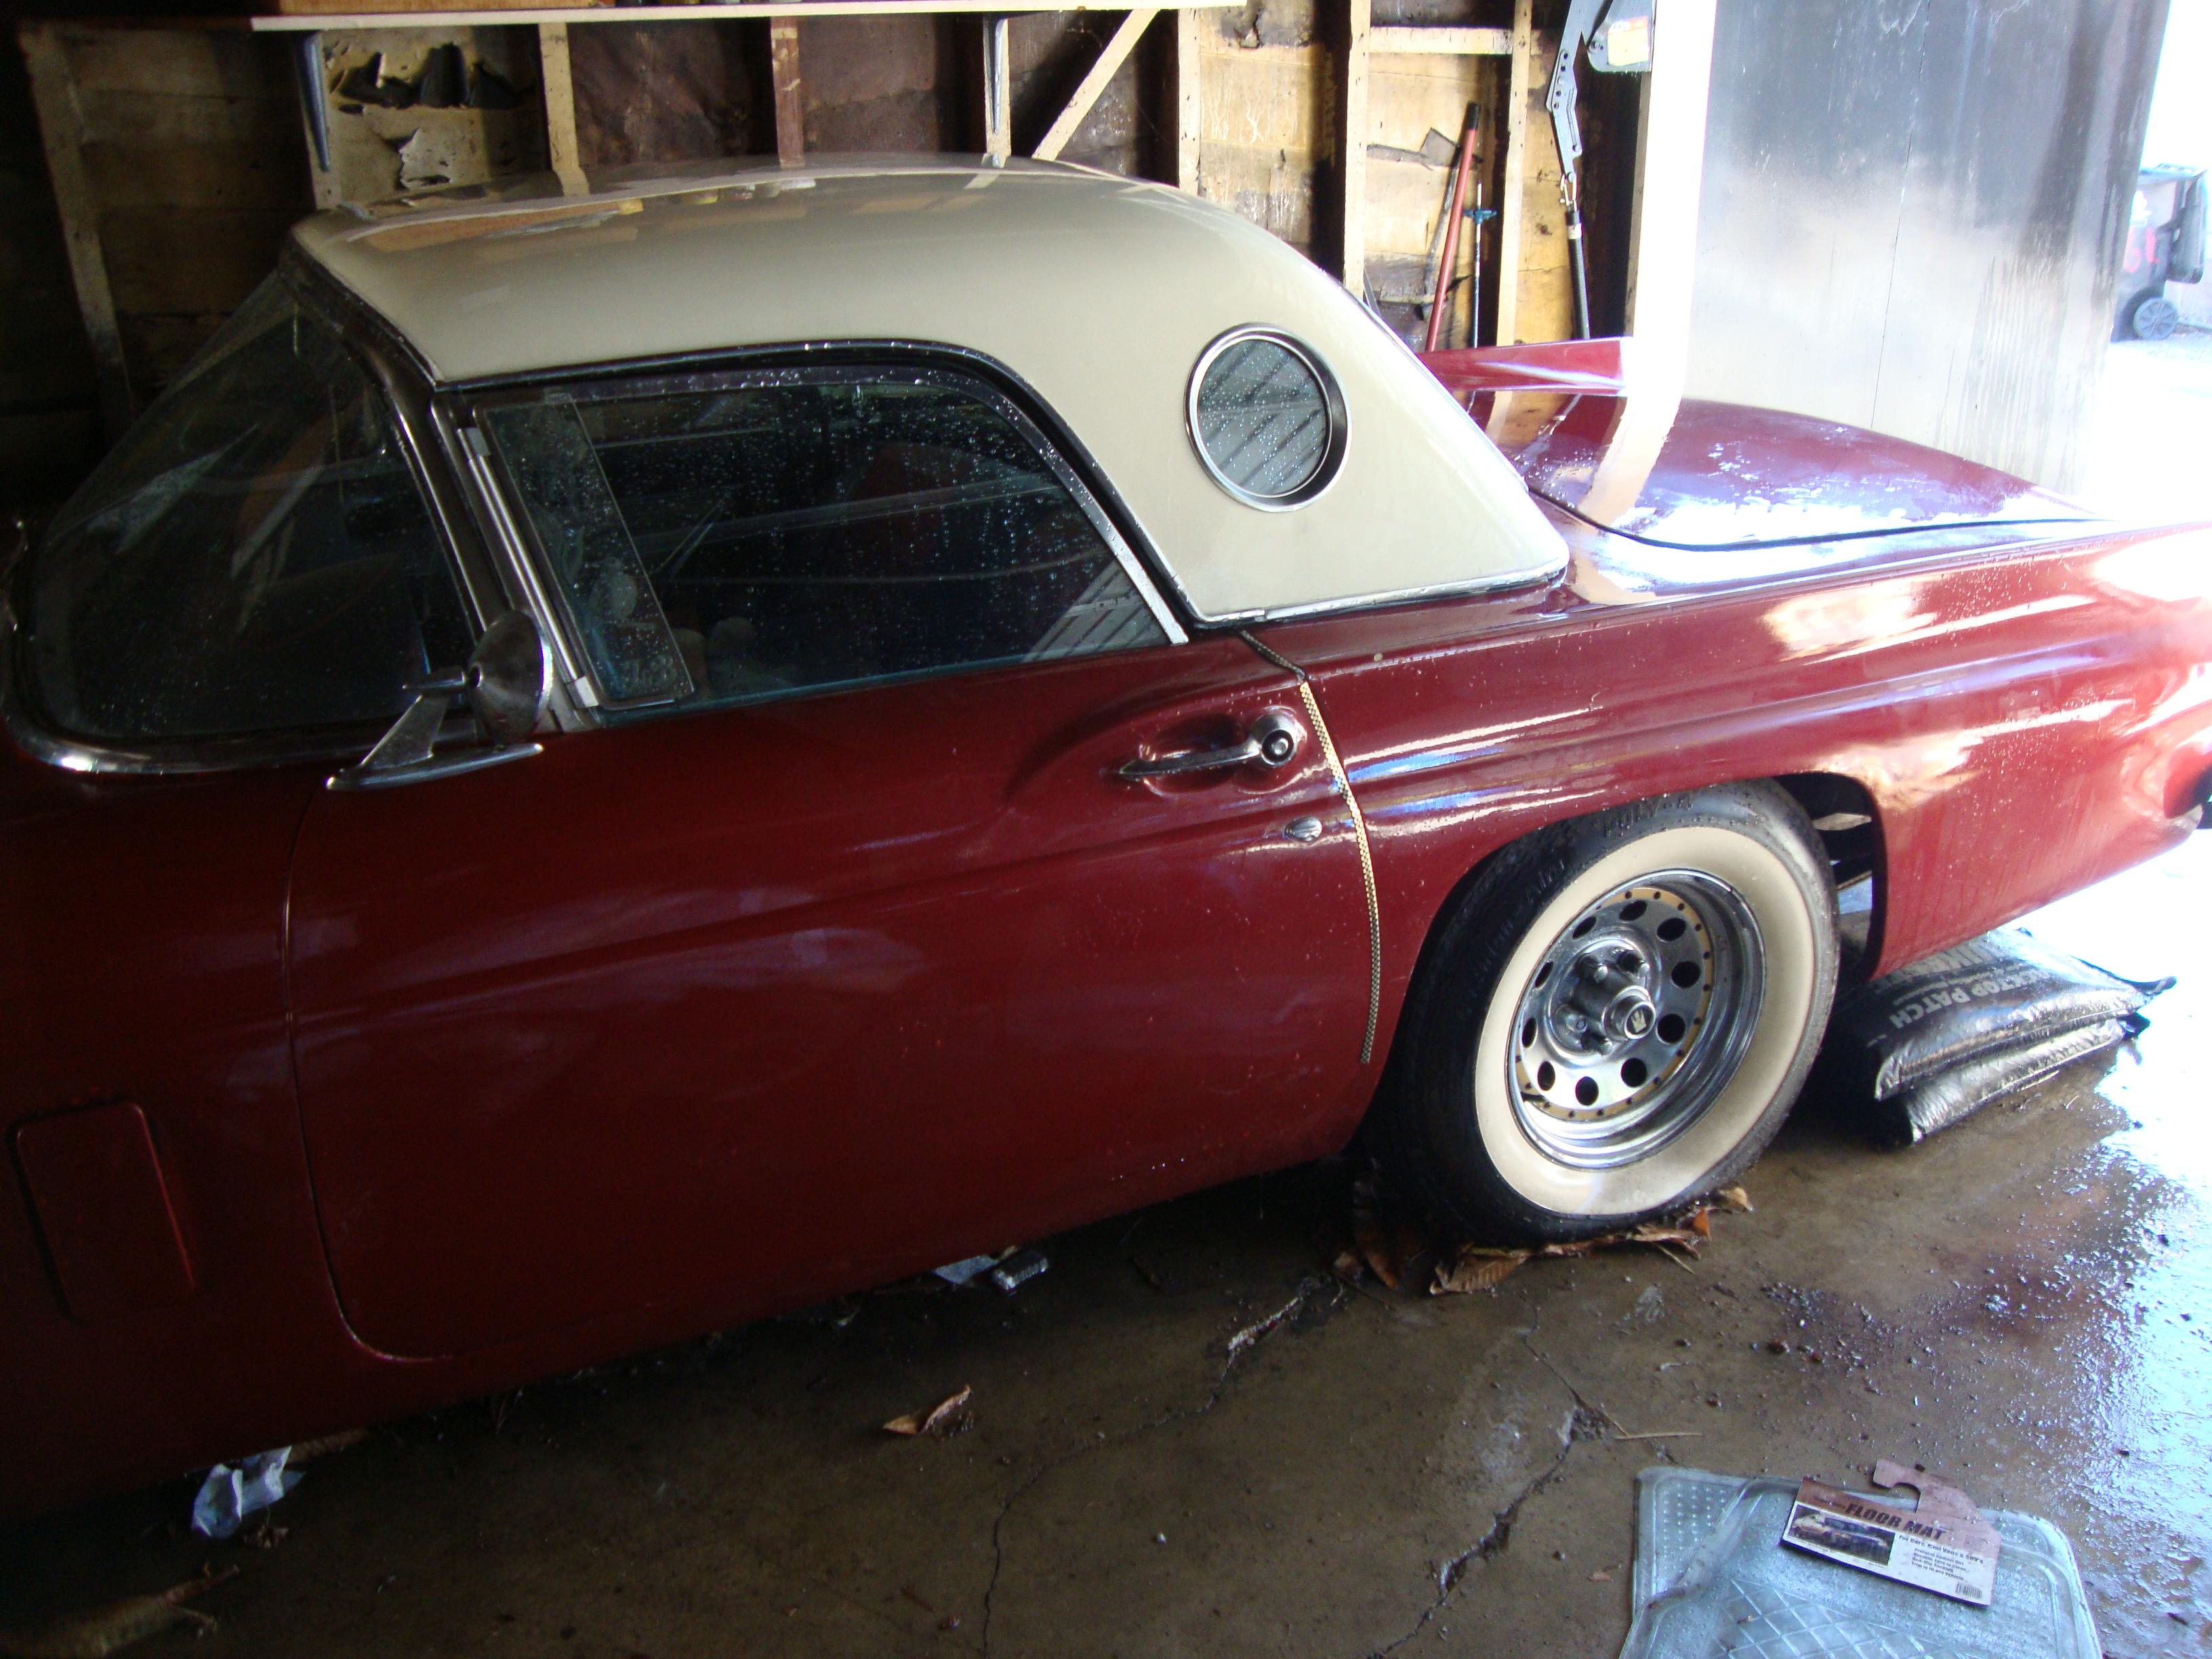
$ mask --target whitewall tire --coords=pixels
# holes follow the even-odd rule
[[[1658,799],[1547,828],[1502,851],[1478,873],[1434,939],[1401,1022],[1391,1082],[1379,1107],[1378,1147],[1395,1174],[1447,1224],[1467,1234],[1562,1239],[1593,1235],[1670,1211],[1728,1182],[1762,1151],[1799,1091],[1825,1030],[1838,961],[1833,891],[1816,831],[1786,793],[1766,785],[1728,786]]]

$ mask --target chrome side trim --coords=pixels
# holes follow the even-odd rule
[[[1201,614],[1199,619],[1207,626],[1237,629],[1261,624],[1313,618],[1419,602],[1474,597],[1553,582],[1565,574],[1572,561],[1565,556],[1542,566],[1468,581],[1434,585],[1329,600],[1308,605],[1260,610],[1213,616]]]
[[[59,769],[85,775],[199,775],[245,769],[295,764],[326,765],[359,758],[375,742],[388,721],[372,730],[364,725],[355,736],[246,738],[146,748],[124,748],[53,732],[38,724],[27,710],[15,683],[16,624],[12,605],[0,605],[0,728],[25,755]],[[442,734],[461,742],[474,731],[472,721],[449,722]]]

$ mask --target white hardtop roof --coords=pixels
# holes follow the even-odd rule
[[[1545,577],[1564,566],[1565,548],[1509,465],[1439,383],[1340,286],[1267,231],[1174,189],[1062,165],[934,157],[830,160],[793,169],[714,164],[593,173],[586,193],[564,195],[552,175],[312,217],[295,232],[304,251],[389,321],[445,383],[754,347],[883,340],[952,346],[993,358],[1031,387],[1091,453],[1201,620],[1246,620]],[[1186,397],[1200,354],[1224,331],[1252,324],[1287,331],[1326,361],[1342,386],[1350,436],[1340,476],[1319,498],[1292,511],[1261,512],[1228,495],[1201,467],[1187,427]]]

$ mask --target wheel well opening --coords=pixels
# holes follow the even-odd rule
[[[1839,907],[1840,982],[1857,982],[1880,955],[1884,906],[1883,848],[1879,816],[1870,793],[1856,781],[1839,775],[1808,773],[1780,775],[1766,780],[1790,796],[1811,818],[1829,861]],[[1440,936],[1471,889],[1490,866],[1515,843],[1509,842],[1490,850],[1459,879],[1431,918],[1407,987],[1418,986],[1428,971]],[[1396,1062],[1395,1024],[1384,1055],[1384,1078]],[[1402,1025],[1405,1009],[1401,1005],[1398,1025]]]
[[[1879,815],[1870,793],[1857,781],[1838,775],[1811,773],[1781,775],[1771,780],[1795,799],[1812,820],[1827,855],[1838,903],[1843,978],[1856,981],[1879,957],[1886,895],[1883,877],[1883,848]]]

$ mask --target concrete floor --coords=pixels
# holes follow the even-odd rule
[[[514,1395],[395,1425],[315,1467],[274,1516],[287,1534],[273,1549],[207,1544],[181,1531],[190,1486],[176,1485],[0,1532],[0,1625],[176,1582],[210,1561],[242,1570],[202,1600],[222,1626],[197,1653],[215,1654],[905,1655],[1611,1655],[1627,1631],[1636,1471],[1655,1461],[1859,1484],[1877,1453],[1947,1471],[1985,1504],[2047,1515],[2074,1539],[2113,1659],[2212,1652],[2212,1164],[2201,1057],[2212,1047],[2212,984],[2174,921],[2212,915],[2212,834],[2033,920],[2041,937],[2131,976],[2181,973],[2143,1038],[1906,1152],[1877,1152],[1817,1101],[1802,1109],[1748,1181],[1757,1212],[1726,1218],[1694,1269],[1645,1252],[1529,1265],[1493,1293],[1453,1298],[1337,1285],[1326,1268],[1345,1218],[1347,1172],[1323,1167],[1216,1191],[1049,1242],[1053,1269],[1009,1300],[989,1290],[877,1295]],[[973,1431],[945,1441],[895,1440],[875,1425],[972,1386]],[[2212,384],[2212,342],[2199,337],[2172,374],[2142,376],[2172,400]],[[1231,1352],[1235,1336],[1287,1310],[1270,1331]]]

